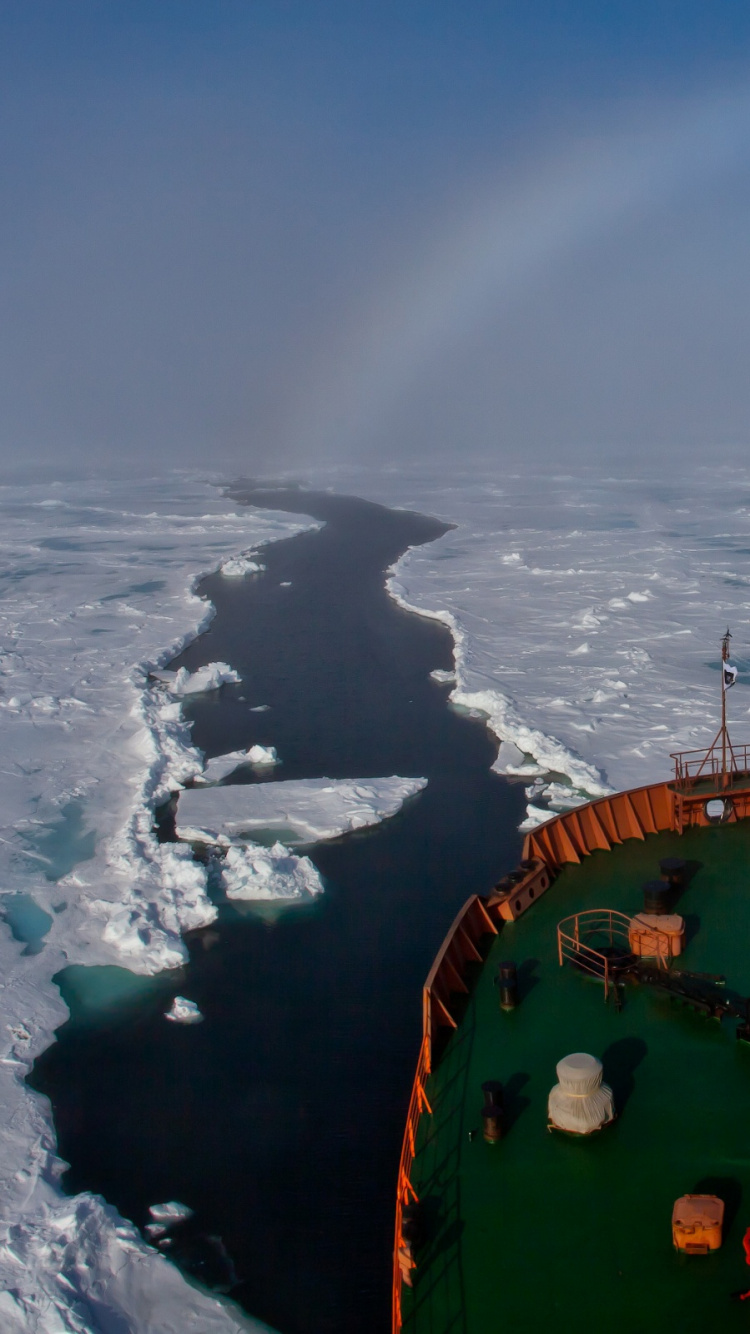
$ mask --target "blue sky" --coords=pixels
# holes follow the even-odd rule
[[[738,3],[305,3],[253,3],[249,0],[0,1],[0,249],[4,316],[0,338],[0,463],[112,469],[135,458],[249,469],[333,458],[467,456],[552,460],[744,447],[750,417],[748,226],[750,222],[750,6]]]

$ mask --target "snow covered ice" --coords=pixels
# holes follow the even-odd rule
[[[274,746],[267,747],[257,744],[249,749],[246,753],[246,762],[254,766],[264,767],[276,765],[279,761],[276,749]]]
[[[183,996],[175,996],[169,1010],[165,1012],[165,1018],[173,1022],[184,1024],[192,1024],[199,1023],[203,1020],[203,1016],[197,1004]]]
[[[496,769],[533,780],[547,774],[580,801],[606,792],[660,780],[672,773],[671,752],[708,746],[719,727],[719,638],[729,623],[741,676],[729,699],[730,728],[740,741],[747,734],[750,674],[750,469],[713,463],[682,468],[680,476],[597,475],[592,469],[573,475],[513,475],[496,469],[420,466],[379,471],[350,467],[320,472],[314,480],[379,501],[434,514],[458,526],[435,542],[409,550],[392,573],[389,588],[397,602],[443,621],[454,634],[457,682],[450,696],[456,705],[481,710],[502,745]]]
[[[227,847],[221,863],[221,881],[228,899],[252,902],[278,902],[298,900],[315,896],[323,891],[323,882],[317,869],[309,857],[296,855],[279,841],[267,848],[251,842],[246,844],[234,844]]]
[[[227,664],[220,661],[204,665],[191,674],[184,666],[175,673],[174,680],[170,684],[171,693],[181,696],[203,693],[219,689],[224,683],[238,683],[241,679],[238,673]],[[163,680],[167,673],[161,673]]]
[[[220,567],[220,571],[223,576],[229,578],[236,578],[243,577],[249,573],[262,573],[265,569],[265,565],[256,559],[257,553],[251,552],[224,561]]]
[[[153,1221],[146,1225],[145,1231],[154,1240],[165,1236],[170,1228],[177,1223],[185,1221],[192,1217],[194,1211],[189,1207],[177,1201],[172,1201],[150,1206],[149,1213]]]
[[[57,1185],[64,1165],[57,1159],[48,1105],[24,1085],[24,1076],[68,1014],[50,978],[68,963],[120,964],[144,974],[179,965],[186,956],[180,933],[211,921],[217,912],[206,894],[205,873],[184,845],[158,845],[152,830],[154,804],[202,769],[202,757],[192,748],[178,698],[148,678],[208,624],[213,609],[193,592],[194,581],[239,550],[310,527],[306,520],[233,506],[214,487],[182,477],[123,483],[96,482],[0,488],[2,579],[0,681],[0,892],[10,903],[28,895],[51,922],[35,954],[4,925],[0,930],[0,970],[3,980],[0,1034],[0,1289],[0,1326],[5,1334],[77,1334],[108,1325],[157,1334],[220,1334],[262,1327],[209,1294],[199,1293],[108,1206],[92,1196],[65,1197]]]
[[[249,901],[295,900],[322,892],[324,883],[310,858],[289,852],[289,845],[314,842],[369,827],[396,813],[406,799],[423,789],[427,780],[394,777],[370,780],[343,780],[315,779],[247,785],[190,788],[179,795],[176,821],[177,835],[182,839],[216,844],[225,849],[221,862],[221,881],[228,898]],[[251,841],[261,831],[279,836],[270,848]]]
[[[234,772],[239,768],[248,765],[255,767],[272,767],[280,763],[274,746],[265,747],[257,744],[246,750],[239,750],[211,758],[206,764],[202,774],[194,780],[199,783],[217,783]],[[250,711],[261,711],[256,708]]]
[[[180,793],[176,820],[178,837],[205,842],[235,841],[258,830],[286,831],[282,841],[304,843],[330,838],[375,824],[397,812],[407,798],[419,792],[427,783],[424,778],[402,778],[393,776],[388,778],[360,780],[332,780],[326,778],[246,785],[192,788]]]

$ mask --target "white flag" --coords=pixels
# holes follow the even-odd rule
[[[738,668],[725,661],[723,664],[723,681],[724,689],[728,690],[735,684],[738,674]]]

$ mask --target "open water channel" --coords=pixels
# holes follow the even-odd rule
[[[436,540],[447,528],[435,519],[322,492],[254,490],[242,484],[232,493],[237,501],[312,515],[325,526],[264,548],[265,574],[234,580],[208,576],[199,591],[217,607],[211,627],[172,664],[193,670],[210,661],[225,660],[240,672],[242,683],[185,702],[195,742],[209,757],[259,743],[276,746],[283,764],[261,782],[279,778],[425,776],[429,785],[394,817],[375,828],[311,847],[309,854],[325,880],[325,893],[310,904],[268,916],[223,905],[215,927],[190,935],[190,964],[118,1006],[99,1009],[83,1002],[79,968],[57,977],[72,1015],[32,1071],[31,1084],[51,1098],[67,1191],[97,1191],[140,1227],[148,1222],[148,1205],[177,1198],[195,1211],[177,1237],[173,1255],[193,1277],[230,1291],[231,1299],[284,1334],[380,1334],[388,1327],[395,1177],[421,1026],[421,986],[442,936],[466,896],[486,890],[519,859],[524,790],[489,771],[497,749],[482,721],[448,706],[449,687],[429,678],[433,668],[452,668],[452,640],[446,626],[401,610],[385,592],[385,571],[409,546]],[[206,1022],[187,1028],[164,1021],[171,994],[180,992],[198,1003]]]

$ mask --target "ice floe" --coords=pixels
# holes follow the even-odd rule
[[[153,1221],[145,1226],[145,1231],[151,1239],[155,1241],[165,1236],[170,1228],[181,1222],[185,1222],[193,1216],[194,1212],[190,1207],[177,1201],[171,1201],[150,1206],[149,1213]]]
[[[219,689],[224,683],[238,683],[241,679],[240,675],[226,663],[218,662],[211,662],[191,673],[184,666],[178,670],[170,687],[172,693],[178,696],[183,696],[208,692]]]
[[[252,843],[231,845],[227,847],[221,862],[221,881],[227,897],[234,900],[257,901],[294,900],[319,894],[323,889],[323,882],[317,869],[308,857],[295,855],[279,841],[269,848]]]
[[[176,1023],[191,1025],[202,1022],[204,1017],[196,1003],[181,996],[175,996],[169,1010],[165,1012],[165,1018]]]
[[[279,763],[276,748],[272,746],[255,745],[246,750],[239,750],[211,758],[206,764],[202,774],[196,777],[195,783],[217,783],[241,767],[248,765],[261,768],[274,766]]]
[[[229,578],[237,578],[242,577],[249,573],[260,573],[265,571],[265,565],[257,559],[257,553],[250,552],[228,559],[221,564],[220,571],[223,576]]]
[[[329,838],[373,825],[395,814],[407,799],[426,786],[426,779],[393,777],[359,780],[315,779],[231,786],[191,788],[180,793],[176,820],[178,837],[186,840],[226,843],[235,842],[258,831],[280,831],[280,841],[288,843],[306,843]]]

